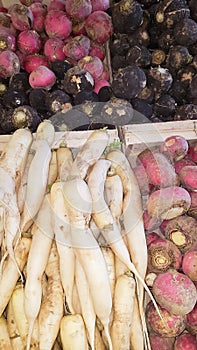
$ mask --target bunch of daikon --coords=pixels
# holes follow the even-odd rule
[[[121,149],[110,147],[109,134],[105,129],[93,131],[82,146],[76,152],[65,146],[54,149],[55,131],[50,121],[44,121],[39,125],[34,137],[28,129],[19,129],[12,134],[0,157],[0,220],[1,260],[0,293],[0,349],[27,350],[31,349],[50,350],[86,350],[90,349],[101,350],[142,350],[150,348],[144,313],[144,295],[145,289],[157,308],[156,304],[144,281],[147,268],[147,249],[143,223],[141,196],[138,184],[129,163]]]

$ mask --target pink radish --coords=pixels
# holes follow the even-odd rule
[[[179,174],[179,177],[182,185],[187,189],[193,191],[197,191],[197,165],[187,165],[189,166],[184,166],[181,170]]]
[[[65,44],[63,48],[63,51],[66,57],[68,57],[75,61],[77,61],[81,59],[83,57],[88,55],[90,47],[90,39],[85,35],[81,34],[72,38],[66,43]]]
[[[184,254],[182,264],[182,269],[185,274],[193,281],[197,281],[197,250],[192,250],[194,251],[189,251]]]
[[[184,333],[180,335],[179,335],[176,340],[174,346],[174,350],[196,350],[197,348],[197,340],[195,336],[189,333]]]
[[[1,52],[0,53],[0,77],[5,78],[10,78],[12,75],[20,72],[20,62],[18,56],[13,51],[9,50],[5,50]]]
[[[170,136],[167,138],[165,140],[161,145],[160,147],[160,151],[165,154],[171,159],[174,161],[177,161],[183,158],[187,155],[188,149],[189,147],[188,142],[184,137],[177,135],[172,135],[174,136]]]
[[[63,40],[59,38],[54,37],[46,40],[44,46],[44,55],[52,62],[56,60],[63,60],[65,59],[65,55],[63,51],[63,48],[64,44]]]
[[[197,334],[197,302],[194,307],[186,316],[186,329],[193,334]]]
[[[40,35],[34,30],[28,30],[20,32],[17,38],[17,44],[20,51],[25,54],[34,54],[39,52],[41,47],[41,42]]]
[[[86,19],[85,27],[87,34],[91,40],[95,41],[102,44],[107,42],[108,38],[109,39],[113,32],[113,27],[111,18],[106,12],[102,11],[95,11],[90,14]]]
[[[103,71],[103,64],[101,60],[96,56],[92,56],[88,55],[81,58],[78,62],[78,66],[83,69],[87,71],[91,74],[94,79],[94,80],[99,78],[102,75]]]
[[[149,336],[150,338],[151,350],[174,350],[174,347],[175,337],[168,337],[158,335],[153,332],[150,332]]]
[[[29,82],[32,88],[42,88],[48,90],[50,90],[53,85],[54,85],[56,81],[56,77],[53,71],[47,67],[45,66],[39,66],[36,68],[30,73],[29,78]]]
[[[92,12],[100,10],[102,11],[106,11],[110,6],[110,1],[108,0],[91,0],[92,4]]]
[[[40,66],[45,66],[49,68],[50,68],[50,66],[48,58],[45,56],[40,54],[37,54],[33,55],[28,55],[24,57],[23,62],[23,67],[26,72],[30,73],[36,69]]]
[[[56,10],[54,10],[47,13],[44,24],[46,33],[50,37],[57,37],[61,39],[66,39],[71,34],[72,28],[72,23],[64,11]]]
[[[8,12],[11,17],[11,20],[13,27],[20,31],[27,30],[32,28],[33,18],[33,14],[30,8],[24,5],[18,4],[14,4],[10,6]]]
[[[33,20],[32,29],[36,30],[38,33],[42,33],[44,30],[44,22],[47,12],[47,11],[46,7],[42,4],[38,2],[36,2],[30,5],[30,9],[32,12],[33,16]]]
[[[73,19],[79,21],[83,21],[92,11],[92,5],[91,0],[66,0],[65,9],[66,9],[66,13]]]

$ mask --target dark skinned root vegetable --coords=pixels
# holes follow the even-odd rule
[[[156,221],[160,221],[167,220],[177,217],[186,213],[189,208],[191,204],[191,198],[187,190],[179,186],[169,186],[171,187],[162,188],[158,190],[153,191],[149,196],[146,203],[146,209],[150,217]]]
[[[30,90],[31,88],[29,84],[29,77],[28,73],[24,72],[20,72],[11,76],[9,80],[9,87],[14,90],[14,89],[18,91],[21,90],[22,90],[26,92]]]
[[[71,97],[66,92],[59,90],[55,90],[51,92],[49,92],[46,96],[46,106],[48,111],[52,114],[59,112],[64,109],[64,105],[68,103],[71,103]]]
[[[182,186],[188,190],[192,191],[197,192],[197,165],[186,165],[188,166],[184,166],[179,173],[180,183],[181,181]]]
[[[65,92],[74,96],[79,92],[82,91],[92,91],[94,86],[94,80],[90,73],[84,70],[77,66],[75,66],[66,71],[68,72],[64,73],[64,77],[63,84]]]
[[[185,350],[187,349],[192,350],[196,350],[197,348],[197,341],[196,336],[187,332],[183,332],[185,333],[179,335],[176,339],[174,345],[174,350]]]
[[[15,129],[22,128],[26,128],[28,127],[31,131],[35,131],[41,121],[41,119],[36,110],[32,107],[28,105],[24,105],[18,107],[13,110],[12,119],[13,124],[15,128]]]
[[[186,18],[182,20],[175,25],[173,31],[173,35],[177,44],[185,46],[189,46],[195,44],[197,40],[197,24],[193,19],[189,18]]]
[[[84,113],[90,118],[91,122],[92,123],[96,123],[100,122],[100,117],[102,109],[104,105],[104,103],[100,102],[92,101],[88,100],[83,103],[75,106],[75,109]]]
[[[186,329],[190,332],[195,335],[197,332],[197,302],[196,304],[192,310],[186,315]]]
[[[144,100],[146,103],[151,104],[153,103],[154,99],[154,93],[153,89],[147,86],[145,86],[137,96],[137,98],[141,99],[139,100]]]
[[[143,28],[143,21],[141,26],[133,32],[132,33],[128,35],[128,39],[130,46],[137,45],[141,45],[145,47],[148,47],[150,42],[150,38],[148,30],[145,28]]]
[[[142,122],[139,114],[141,114],[142,117],[143,115],[146,123],[147,121],[146,117],[147,118],[149,119],[152,117],[153,113],[153,109],[151,105],[144,100],[139,98],[133,98],[135,99],[131,99],[131,103],[133,107],[134,110],[133,123],[138,123]]]
[[[197,74],[195,74],[192,78],[189,85],[189,96],[191,100],[194,99],[196,99],[197,87]],[[195,71],[196,73],[196,68]]]
[[[195,96],[193,96],[190,90],[191,90],[191,84],[196,74],[196,69],[193,65],[192,63],[189,64],[179,69],[176,74],[175,79],[180,80],[188,91],[188,97],[187,95],[188,103],[191,99],[191,102],[194,98],[195,100]],[[195,82],[193,85],[193,88],[195,88]]]
[[[3,105],[7,108],[14,108],[19,107],[19,106],[28,104],[28,99],[27,94],[23,91],[25,90],[15,90],[11,88],[8,88],[3,95],[2,101]]]
[[[128,49],[126,56],[127,65],[135,65],[145,68],[151,65],[151,59],[152,57],[150,52],[147,47],[146,47],[142,45],[137,45],[130,47],[129,50]]]
[[[100,120],[101,123],[121,126],[122,125],[128,124],[132,121],[133,113],[133,108],[130,102],[126,100],[114,97],[113,96],[110,100],[105,103],[104,103],[103,107],[101,111]]]
[[[0,109],[0,113],[1,111],[0,118],[0,129],[4,131],[2,132],[8,134],[15,131],[15,126],[14,126],[12,118],[14,109],[3,109],[1,106]]]
[[[158,41],[158,45],[156,45],[156,47],[159,46],[160,49],[164,50],[165,53],[166,51],[166,55],[168,51],[171,46],[173,45],[174,41],[173,30],[171,29],[172,30],[167,30],[160,32],[157,39]]]
[[[112,57],[118,53],[121,56],[125,56],[130,47],[130,45],[128,39],[128,35],[117,32],[118,33],[113,33],[110,39],[109,40],[109,44],[110,52]]]
[[[190,12],[191,16],[194,20],[197,20],[197,12],[196,1],[194,0],[190,0],[189,3]]]
[[[53,62],[51,62],[51,68],[55,74],[57,78],[58,79],[62,80],[64,79],[64,75],[69,69],[73,67],[73,65],[70,61],[66,60],[57,60]]]
[[[160,147],[160,151],[170,158],[173,162],[175,162],[184,158],[187,154],[189,146],[188,142],[183,136],[177,135],[173,135],[168,137],[162,143]]]
[[[139,2],[131,0],[122,0],[115,4],[113,5],[111,11],[112,21],[114,29],[116,32],[129,34],[133,31],[138,28],[142,21],[143,17],[143,10],[142,6]]]
[[[171,268],[178,270],[181,266],[182,259],[182,255],[180,251],[176,245],[172,242],[164,238],[159,237],[152,242],[148,245],[148,272],[160,273],[161,272],[167,271]]]
[[[183,120],[192,120],[197,118],[197,105],[193,104],[183,104],[185,105],[177,106],[176,108],[174,116],[174,121]]]
[[[186,103],[188,103],[187,100],[187,88],[186,90],[183,82],[178,80],[174,80],[168,92],[169,95],[176,101],[177,105],[182,105]],[[178,112],[178,108],[176,105],[175,111],[177,110]],[[184,112],[185,120],[186,118],[185,114]],[[173,121],[174,119],[174,115],[172,119]],[[183,115],[183,112],[182,113]]]
[[[147,72],[147,79],[148,85],[152,87],[158,97],[169,90],[172,84],[173,80],[173,78],[170,72],[167,68],[159,67],[151,67]]]
[[[154,333],[155,332],[150,332],[149,335],[150,342],[151,348],[151,350],[174,350],[174,347],[175,337],[168,337],[160,336]]]
[[[159,273],[155,279],[152,288],[152,292],[155,298],[159,305],[163,307],[172,314],[180,316],[184,316],[190,312],[196,304],[197,300],[197,290],[192,280],[186,275],[173,269],[171,269],[166,272]]]
[[[166,54],[164,50],[160,49],[156,49],[152,51],[151,56],[151,62],[153,66],[156,65],[160,65],[165,62],[166,56]]]
[[[188,215],[191,216],[197,220],[197,192],[189,191],[189,192],[191,199],[191,203],[190,207],[188,211]]]
[[[167,239],[173,242],[179,249],[183,254],[188,251],[194,249],[197,243],[197,223],[195,219],[195,218],[188,216],[190,215],[185,214],[167,221],[165,227],[164,229],[163,227],[163,233],[166,238]]]
[[[155,102],[153,106],[154,113],[163,121],[167,121],[169,119],[173,119],[174,114],[176,109],[176,102],[174,98],[168,94],[164,93],[166,94],[162,94]]]
[[[165,0],[161,2],[160,2],[157,7],[155,17],[157,23],[161,25],[161,23],[164,27],[169,28],[174,27],[175,24],[180,21],[190,16],[190,11],[186,1],[184,0]]]
[[[193,251],[186,252],[183,257],[182,264],[182,269],[183,273],[187,275],[192,281],[196,282],[197,280],[197,250],[193,250]]]
[[[99,102],[105,102],[109,101],[112,97],[112,91],[111,86],[104,86],[100,88],[98,92],[98,96]]]
[[[97,94],[93,91],[79,91],[81,92],[77,93],[73,99],[73,104],[75,105],[79,105],[86,102],[87,101],[95,102],[99,102],[99,98]]]
[[[179,173],[184,166],[188,166],[188,165],[192,166],[197,164],[194,161],[188,157],[188,155],[183,158],[174,162],[174,167],[177,174],[179,174]]]
[[[75,107],[71,108],[67,110],[69,111],[62,111],[49,118],[49,119],[52,123],[54,125],[55,131],[63,131],[74,130],[81,127],[85,126],[87,131],[87,127],[90,123],[90,120],[88,116],[83,112],[79,110],[78,111]]]
[[[182,333],[185,328],[185,316],[179,315],[175,315],[170,312],[160,305],[158,305],[162,318],[159,316],[152,302],[153,301],[149,301],[146,307],[146,318],[150,331],[153,331],[154,333],[163,337],[175,337]]]
[[[190,63],[192,59],[192,57],[189,52],[188,48],[185,46],[180,45],[176,45],[172,47],[170,47],[167,58],[167,64],[171,67],[177,70],[186,65]]]
[[[47,113],[46,97],[48,93],[46,90],[42,89],[31,89],[30,93],[29,94],[29,102],[30,106],[37,110],[39,114],[40,113]]]
[[[146,76],[143,70],[139,67],[135,65],[131,66],[128,66],[124,68],[120,68],[117,72],[115,72],[112,83],[112,90],[114,94],[117,98],[120,98],[129,100],[136,97],[142,90],[146,85]]]

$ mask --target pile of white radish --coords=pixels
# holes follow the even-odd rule
[[[0,350],[28,350],[32,349],[47,350],[131,350],[151,350],[144,312],[144,302],[145,290],[153,303],[156,311],[161,318],[160,312],[154,299],[144,281],[147,269],[147,248],[144,228],[141,195],[138,183],[129,163],[121,150],[110,145],[109,134],[105,129],[93,131],[82,146],[76,152],[65,146],[53,148],[55,133],[52,124],[48,121],[44,121],[39,125],[34,138],[29,130],[20,129],[13,133],[0,157],[1,195],[0,207],[1,223],[1,265],[0,288]]]

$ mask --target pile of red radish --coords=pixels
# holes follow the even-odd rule
[[[0,83],[8,84],[5,89],[10,88],[9,83],[9,79],[20,72],[24,72],[28,75],[29,83],[29,90],[34,89],[43,89],[46,93],[55,90],[63,90],[68,95],[70,90],[65,83],[63,89],[61,84],[62,76],[66,75],[70,68],[77,65],[78,69],[77,77],[71,77],[73,85],[75,85],[74,95],[69,97],[74,97],[78,93],[84,92],[84,100],[92,98],[99,102],[98,93],[102,87],[109,86],[110,75],[108,67],[105,60],[106,56],[106,44],[113,31],[111,16],[107,13],[107,9],[111,6],[109,0],[101,0],[96,2],[92,0],[51,0],[47,1],[37,0],[33,0],[29,1],[21,0],[20,3],[14,3],[7,9],[3,7],[0,10]],[[79,83],[80,79],[92,80],[87,90],[87,85]],[[15,108],[23,105],[19,95]],[[37,100],[36,105],[45,104]],[[9,110],[9,102],[4,107]],[[59,65],[57,69],[58,62],[60,63],[61,71]],[[6,128],[5,132],[10,132]],[[90,98],[90,91],[92,94]]]
[[[197,229],[197,141],[188,142],[183,136],[175,135],[167,138],[159,145],[152,148],[146,148],[137,155],[135,170],[142,196],[145,200],[144,221],[148,254],[148,267],[146,280],[158,304],[162,318],[158,314],[152,302],[147,300],[146,311],[146,318],[150,334],[151,349],[170,350],[197,350]]]

